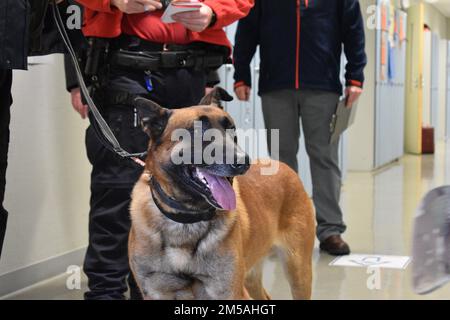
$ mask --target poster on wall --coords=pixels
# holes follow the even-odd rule
[[[390,81],[394,80],[396,75],[395,72],[396,67],[395,66],[395,53],[396,49],[395,46],[389,46],[388,53],[388,80]]]
[[[397,10],[391,1],[385,0],[380,0],[378,3],[379,7],[378,16],[379,35],[380,39],[379,48],[380,52],[379,77],[381,81],[394,79],[396,75],[396,59],[397,53],[402,44],[406,39],[405,28],[406,14],[400,10]]]
[[[381,25],[380,23],[381,29],[380,27],[381,31],[388,31],[388,23],[387,18],[388,20],[387,14],[388,14],[386,5],[385,1],[381,1],[379,5],[380,5],[381,15],[380,13],[380,17]]]
[[[380,48],[381,52],[380,53],[380,77],[381,81],[386,79],[385,73],[386,75],[386,69],[388,58],[388,46],[387,33],[382,31],[381,32],[381,39]]]
[[[386,80],[387,67],[388,61],[388,44],[389,22],[389,12],[388,8],[390,7],[390,3],[385,0],[381,0],[378,2],[379,18],[379,22],[378,27],[379,25],[380,39],[380,48],[379,46],[380,54],[380,65],[379,76],[381,81]]]
[[[406,39],[406,18],[406,13],[403,12],[399,12],[399,37],[400,45],[404,44],[403,43]]]

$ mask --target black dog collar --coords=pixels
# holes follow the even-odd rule
[[[151,176],[149,185],[151,190],[152,197],[155,204],[164,216],[173,221],[183,224],[192,224],[205,221],[211,221],[216,215],[217,209],[213,207],[207,210],[203,211],[195,211],[186,207],[182,205],[174,199],[167,195],[156,180]],[[164,209],[161,204],[160,201],[165,205],[175,210],[177,212],[169,212]],[[156,193],[158,197],[155,196],[155,191]]]

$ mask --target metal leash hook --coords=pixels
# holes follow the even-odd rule
[[[96,123],[91,120],[91,124],[98,139],[105,148],[117,154],[122,158],[131,160],[141,166],[145,167],[145,162],[139,158],[146,157],[147,152],[137,153],[132,154],[123,149],[109,126],[102,116],[100,112],[91,97],[83,76],[79,63],[69,37],[67,33],[60,13],[57,7],[58,0],[52,0],[52,7],[53,17],[59,33],[70,56],[71,57],[81,91],[85,98],[90,111],[93,116]]]

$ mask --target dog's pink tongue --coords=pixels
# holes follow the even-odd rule
[[[228,210],[232,210],[236,209],[236,196],[231,184],[226,178],[221,177],[210,174],[202,170],[202,173],[209,185],[209,187],[213,196],[217,202],[223,209]]]

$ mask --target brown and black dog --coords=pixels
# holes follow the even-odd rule
[[[248,156],[240,150],[233,135],[235,129],[233,120],[220,106],[220,101],[233,99],[223,89],[217,88],[203,99],[198,106],[174,110],[165,109],[148,100],[139,97],[135,102],[141,116],[143,128],[151,137],[145,170],[133,191],[131,209],[132,225],[129,241],[129,255],[131,269],[145,299],[270,299],[262,284],[262,261],[274,248],[278,252],[288,277],[294,299],[309,299],[311,295],[312,273],[312,258],[315,224],[313,206],[297,174],[281,162],[276,174],[264,175],[260,172],[266,164],[257,163],[250,166]],[[174,164],[173,157],[174,150],[187,141],[172,139],[176,129],[185,129],[193,134],[199,121],[203,127],[218,129],[225,138],[213,140],[210,144],[223,143],[223,148],[233,152],[235,161],[231,164]],[[202,150],[209,146],[202,145]]]

